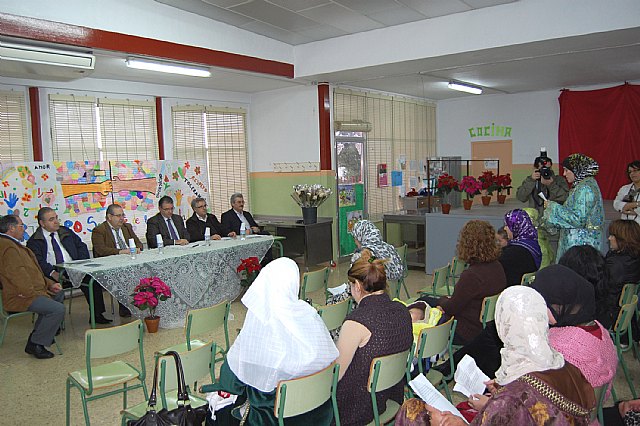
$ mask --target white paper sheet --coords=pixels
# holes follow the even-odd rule
[[[474,359],[466,354],[458,364],[454,375],[455,383],[453,390],[463,393],[465,396],[469,397],[474,394],[483,394],[485,390],[484,382],[489,380],[489,376],[488,378],[477,365]]]
[[[345,283],[344,283],[341,285],[336,287],[328,288],[327,290],[333,295],[337,295],[345,292],[347,288],[347,284]]]
[[[422,400],[429,405],[441,411],[446,411],[450,412],[464,420],[464,418],[455,406],[450,402],[435,388],[423,374],[420,374],[413,379],[409,384],[411,387]]]

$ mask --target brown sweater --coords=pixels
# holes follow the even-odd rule
[[[32,251],[9,237],[0,234],[0,279],[0,284],[2,288],[3,304],[6,311],[13,312],[25,312],[37,296],[48,296],[47,289],[55,283],[44,276]]]
[[[448,316],[454,316],[457,320],[456,334],[468,342],[477,336],[482,330],[482,325],[480,321],[480,314],[482,302],[485,297],[498,294],[504,290],[507,284],[504,269],[498,261],[474,264],[462,273],[451,297],[441,297],[438,302]]]

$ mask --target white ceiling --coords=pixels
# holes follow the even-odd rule
[[[613,84],[640,80],[640,26],[633,28],[560,38],[509,46],[345,70],[290,79],[212,67],[212,78],[184,77],[168,74],[128,69],[124,63],[125,53],[94,50],[96,66],[94,71],[81,74],[30,65],[20,66],[0,60],[0,75],[27,79],[72,80],[88,76],[99,79],[122,80],[250,93],[321,82],[436,100],[473,96],[447,89],[447,82],[452,79],[483,85],[486,94],[506,94],[594,85]],[[513,0],[231,0],[154,0],[291,44],[305,43],[449,14],[464,13],[475,9],[515,2]]]

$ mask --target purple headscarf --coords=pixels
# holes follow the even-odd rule
[[[538,234],[536,229],[527,213],[521,209],[515,209],[506,213],[504,217],[505,224],[513,234],[513,238],[509,240],[508,244],[521,246],[525,248],[531,253],[537,268],[539,268],[542,260],[542,253],[538,241]]]

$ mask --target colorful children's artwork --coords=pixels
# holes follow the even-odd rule
[[[36,215],[39,208],[47,206],[56,210],[62,224],[77,233],[86,243],[90,243],[90,234],[93,228],[105,220],[105,213],[107,206],[114,203],[123,206],[128,221],[140,238],[144,238],[147,219],[158,212],[157,200],[167,194],[175,200],[176,212],[186,218],[190,215],[190,201],[199,196],[207,198],[209,193],[206,164],[190,161],[164,161],[136,160],[119,162],[96,162],[78,161],[45,163],[39,162],[0,164],[0,214],[20,214],[26,226],[26,236],[31,235],[38,226]]]
[[[355,189],[353,185],[339,185],[339,207],[356,206],[356,196]]]
[[[361,210],[355,210],[357,211],[353,211],[347,212],[347,230],[349,233],[352,232],[355,223],[363,219],[363,211]]]

